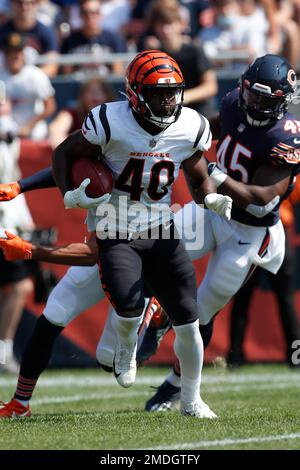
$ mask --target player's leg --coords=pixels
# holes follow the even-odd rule
[[[132,385],[135,379],[136,371],[136,354],[138,334],[139,327],[143,319],[144,302],[144,288],[142,272],[142,261],[139,255],[134,248],[134,243],[127,240],[107,240],[99,240],[99,257],[100,275],[103,288],[114,308],[111,318],[111,324],[116,334],[116,347],[114,361],[114,373],[119,384],[124,387],[128,387]]]
[[[238,291],[242,285],[246,283],[256,266],[256,258],[264,256],[267,252],[270,242],[270,235],[268,229],[261,227],[249,227],[231,222],[234,229],[231,236],[217,246],[216,250],[212,254],[209,261],[205,275],[197,291],[197,298],[199,309],[199,320],[201,325],[207,325],[213,318],[231,299]],[[243,241],[242,245],[239,241]]]
[[[0,302],[0,372],[3,371],[17,373],[19,369],[19,365],[14,357],[13,352],[14,337],[21,318],[27,295],[32,291],[33,287],[32,281],[29,277],[30,271],[28,262],[22,261],[9,262],[5,260],[1,251],[0,256],[0,287],[1,291]]]
[[[85,310],[95,304],[104,297],[103,291],[101,290],[98,267],[72,267],[56,286],[50,295],[43,314],[37,321],[32,336],[27,345],[23,354],[19,376],[15,394],[13,400],[0,410],[0,417],[10,417],[13,413],[26,416],[30,415],[29,403],[39,377],[48,364],[52,351],[55,339],[69,322]]]
[[[64,327],[67,325],[80,314],[96,304],[105,297],[101,285],[98,265],[82,267],[76,266],[69,268],[65,275],[55,287],[52,291],[49,297],[43,313],[47,320],[52,324]]]
[[[191,259],[196,260],[200,259],[215,248],[216,244],[215,237],[211,220],[211,211],[205,209],[199,205],[192,201],[186,205],[175,214],[174,221],[177,230]],[[158,315],[155,322],[152,320],[145,334],[139,349],[137,358],[139,363],[144,362],[154,355],[163,337],[170,329],[171,324],[170,320],[165,318],[164,311],[160,311],[160,315]]]
[[[98,363],[105,371],[109,372],[113,372],[113,362],[115,354],[116,344],[116,334],[112,324],[113,308],[109,313],[105,324],[99,341],[96,348],[96,359]],[[138,332],[138,342],[137,349],[139,350],[140,345],[143,340],[144,335],[147,330],[152,317],[155,312],[157,307],[157,303],[155,299],[150,297],[145,297],[145,304],[143,314],[143,321],[140,326]],[[138,360],[138,354],[137,357],[137,363],[139,363]]]
[[[244,284],[234,296],[232,307],[230,314],[230,343],[228,353],[226,358],[228,367],[238,367],[244,364],[245,360],[243,347],[246,329],[247,327],[249,310],[255,287],[258,285],[261,269],[257,268],[246,284]]]
[[[210,324],[215,316],[222,307],[226,305],[231,298],[239,289],[246,280],[253,268],[253,262],[258,262],[256,259],[257,255],[262,256],[268,248],[270,240],[269,231],[264,228],[258,227],[250,227],[239,224],[233,221],[227,223],[212,214],[211,219],[216,219],[212,224],[215,237],[219,243],[210,258],[206,273],[204,278],[198,289],[197,298],[200,325],[210,328]],[[179,387],[179,379],[180,371],[176,369],[170,372],[168,377],[159,388],[155,396],[148,400],[146,405],[149,411],[164,410],[167,401],[174,401],[178,400],[180,390]],[[161,401],[160,389],[163,388],[163,397],[165,402]],[[246,244],[239,244],[240,240],[248,243]]]
[[[175,226],[180,238],[184,244],[185,248],[188,253],[191,260],[198,260],[216,248],[216,241],[213,226],[213,219],[212,217],[213,213],[192,201],[184,206],[184,207],[175,214],[174,219]]]
[[[145,271],[145,277],[150,284],[158,300],[171,319],[176,336],[174,347],[175,352],[180,362],[182,376],[181,413],[192,415],[200,418],[205,417],[215,417],[214,413],[201,401],[200,394],[201,373],[203,358],[203,342],[199,331],[198,312],[196,301],[196,279],[193,265],[182,243],[171,236],[171,240],[159,240],[151,255],[151,262]]]

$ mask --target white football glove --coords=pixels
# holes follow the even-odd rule
[[[82,182],[79,187],[71,191],[67,191],[64,196],[64,204],[66,209],[76,208],[80,208],[89,209],[96,207],[102,203],[108,202],[112,194],[107,193],[97,198],[92,198],[88,197],[85,191],[86,187],[90,184],[90,179],[86,177]]]
[[[212,162],[208,164],[208,173],[209,175],[213,180],[217,188],[222,184],[223,184],[228,175],[223,172],[217,167],[216,163]]]
[[[216,193],[211,193],[207,195],[206,194],[204,201],[206,206],[213,211],[229,220],[231,219],[232,199],[228,196],[221,195]]]

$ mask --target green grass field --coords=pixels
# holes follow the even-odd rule
[[[214,421],[183,417],[177,411],[161,413],[147,413],[143,411],[144,404],[153,392],[149,385],[159,385],[168,369],[162,368],[147,368],[139,370],[136,384],[129,389],[122,389],[111,375],[97,370],[74,371],[70,370],[52,371],[44,374],[32,401],[32,418],[17,420],[0,420],[0,449],[149,449],[188,449],[192,450],[207,449],[300,449],[300,373],[291,371],[285,366],[269,366],[249,366],[230,372],[221,368],[208,367],[204,369],[202,397],[220,417]],[[9,401],[14,390],[15,378],[5,375],[0,375],[1,400]]]

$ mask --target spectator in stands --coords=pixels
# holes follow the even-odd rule
[[[9,0],[0,0],[0,25],[4,24],[7,20],[9,15]]]
[[[295,269],[295,262],[296,258],[291,243],[291,230],[294,226],[294,222],[293,205],[300,202],[300,178],[298,177],[296,183],[295,188],[288,199],[282,203],[280,211],[281,219],[284,225],[286,234],[286,249],[284,261],[278,273],[275,275],[258,267],[247,282],[247,284],[241,288],[234,298],[231,314],[230,345],[227,360],[228,365],[232,367],[237,367],[246,363],[243,346],[248,319],[249,308],[255,289],[263,278],[266,275],[278,302],[279,312],[286,344],[285,354],[287,363],[294,368],[291,357],[293,352],[292,345],[295,340],[300,339],[300,326],[294,306],[294,281],[293,277]]]
[[[61,54],[93,54],[101,60],[101,55],[108,52],[115,53],[126,52],[126,47],[125,42],[121,36],[116,32],[113,33],[102,28],[101,19],[101,5],[99,0],[80,0],[80,14],[82,21],[82,27],[77,31],[72,32],[63,42],[61,48]],[[117,62],[112,65],[112,71],[116,74],[120,74],[124,71],[121,63]],[[103,74],[107,73],[109,69],[103,64],[98,67],[99,72]],[[73,66],[63,66],[63,73],[69,73],[75,70]]]
[[[103,19],[102,24],[104,29],[121,34],[124,26],[129,21],[131,9],[130,0],[101,0],[101,10]]]
[[[49,27],[54,28],[58,27],[60,22],[64,20],[63,12],[62,12],[61,8],[50,0],[39,0],[39,5],[37,15],[37,20]]]
[[[54,90],[47,75],[40,69],[33,65],[26,65],[24,56],[25,38],[17,33],[12,33],[7,36],[4,45],[4,68],[0,70],[0,80],[5,84],[7,97],[9,98],[12,104],[12,115],[18,126],[18,136],[40,140],[47,136],[47,125],[46,120],[56,111],[56,105],[54,97]]]
[[[180,8],[178,2],[172,1],[173,7],[165,8],[164,2],[159,0],[154,2],[149,12],[148,20],[149,30],[151,26],[152,34],[146,35],[143,39],[140,45],[140,50],[147,49],[159,49],[163,50],[172,56],[178,63],[184,75],[186,84],[184,96],[184,105],[188,106],[194,109],[208,117],[212,115],[216,112],[213,98],[217,93],[217,84],[216,75],[202,49],[201,45],[193,43],[188,37],[183,35],[185,25],[180,14]]]
[[[201,29],[198,37],[203,44],[204,50],[210,58],[216,58],[226,51],[240,51],[245,53],[246,58],[250,61],[257,57],[267,53],[267,35],[269,27],[267,19],[263,8],[257,5],[255,0],[247,0],[247,2],[232,0],[212,0],[212,4],[214,8],[215,22],[213,26]],[[235,64],[240,65],[244,68],[244,64],[240,61]],[[218,61],[222,62],[220,57]]]
[[[292,2],[284,0],[276,0],[275,2],[274,21],[279,33],[279,41],[274,44],[270,44],[272,53],[281,54],[289,61],[293,67],[297,68],[300,57],[300,32],[299,28],[300,26],[294,19],[294,15],[296,11],[295,7]]]
[[[52,146],[54,148],[58,145],[72,132],[81,128],[84,119],[91,109],[100,104],[107,102],[115,101],[115,96],[110,86],[98,78],[93,78],[83,83],[80,88],[79,93],[77,106],[73,108],[67,108],[60,111],[49,126],[49,139]]]
[[[33,62],[38,54],[47,54],[47,64],[41,65],[41,69],[50,77],[55,76],[57,72],[57,66],[54,62],[57,56],[58,45],[57,44],[56,33],[49,27],[37,20],[37,13],[39,5],[39,0],[11,0],[12,14],[12,19],[6,22],[0,29],[0,43],[1,47],[7,35],[13,32],[16,32],[23,35],[26,40],[26,55],[27,59]]]
[[[18,371],[18,365],[13,354],[13,342],[16,330],[20,320],[27,295],[32,291],[33,286],[29,278],[30,270],[27,262],[23,261],[9,262],[5,261],[1,251],[0,256],[0,372],[5,371],[15,373]],[[0,103],[0,183],[11,181],[17,181],[20,177],[20,172],[18,167],[19,149],[19,142],[16,134],[18,127],[13,118],[11,111],[11,103],[7,100]],[[33,222],[24,197],[0,205],[0,237],[5,236],[4,231],[6,229],[15,233],[19,229],[23,229],[28,230],[33,228]]]

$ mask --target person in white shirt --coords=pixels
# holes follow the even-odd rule
[[[18,126],[18,136],[24,138],[30,138],[36,140],[41,140],[47,137],[47,125],[46,120],[56,111],[56,104],[54,96],[54,90],[47,75],[40,69],[33,65],[27,65],[25,62],[24,50],[25,44],[24,37],[17,33],[11,33],[6,39],[4,46],[4,67],[0,71],[0,78],[5,88],[5,93],[12,103],[12,116]]]

